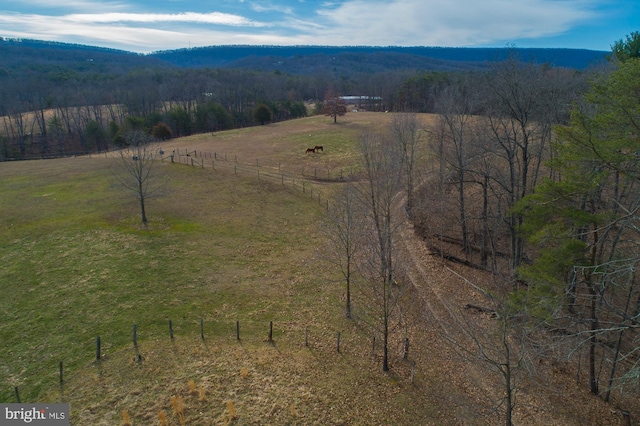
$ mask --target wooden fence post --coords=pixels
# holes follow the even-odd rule
[[[173,331],[172,320],[169,320],[169,327],[170,339],[172,339],[173,341],[174,336]]]
[[[204,323],[202,317],[200,320],[200,331],[201,339],[204,340]]]
[[[376,339],[375,335],[372,339],[372,355],[376,355],[375,354]]]
[[[96,341],[96,359],[100,360],[101,358],[101,345],[100,336],[97,336]]]
[[[273,321],[270,321],[270,325],[268,339],[269,342],[273,342]]]
[[[240,341],[240,324],[238,319],[236,322],[236,336],[238,341]]]
[[[20,403],[21,403],[18,387],[16,386],[15,385],[14,390],[17,402]]]
[[[306,327],[305,330],[305,346],[307,347],[309,346],[308,337],[308,327]]]
[[[133,327],[133,343],[136,348],[137,346],[137,324],[134,324]]]
[[[340,352],[340,339],[341,333],[339,332],[337,332],[337,352]]]

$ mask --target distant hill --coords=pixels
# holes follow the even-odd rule
[[[119,50],[82,45],[23,39],[19,40],[0,38],[0,77],[24,73],[95,74],[123,74],[135,69],[172,68],[235,68],[309,75],[321,73],[326,74],[350,75],[356,73],[372,73],[399,70],[455,71],[486,68],[491,62],[501,61],[514,52],[524,61],[542,63],[581,70],[605,61],[608,52],[579,49],[467,48],[423,47],[374,47],[352,46],[339,47],[321,46],[261,46],[231,45],[161,51],[145,55]]]
[[[582,70],[605,61],[608,52],[581,49],[503,48],[459,48],[437,47],[373,47],[351,46],[340,47],[318,46],[239,46],[216,46],[155,52],[148,56],[182,67],[243,68],[271,71],[279,71],[296,74],[309,74],[317,71],[346,68],[366,72],[374,72],[398,69],[417,69],[439,71],[449,71],[467,69],[481,69],[487,67],[490,63],[503,60],[514,53],[523,61]]]
[[[174,65],[153,57],[120,50],[73,44],[24,39],[12,39],[0,38],[0,77],[4,74],[12,73],[16,74],[37,72],[47,74],[55,73],[108,74],[116,74],[125,73],[132,69],[139,68],[174,67]]]

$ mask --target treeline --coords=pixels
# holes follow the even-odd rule
[[[388,370],[387,349],[395,334],[406,328],[403,295],[408,281],[423,289],[411,268],[417,260],[402,247],[399,224],[409,215],[433,255],[465,266],[465,280],[475,288],[465,311],[445,297],[423,298],[428,324],[443,328],[443,335],[465,359],[484,364],[498,379],[504,423],[511,426],[517,395],[525,377],[544,380],[559,370],[569,372],[594,394],[637,414],[637,385],[640,372],[640,280],[637,273],[640,262],[639,228],[640,194],[639,130],[640,104],[640,33],[634,33],[630,47],[623,44],[610,65],[588,76],[568,70],[530,64],[511,59],[495,65],[489,72],[449,75],[446,80],[425,81],[431,90],[416,109],[427,108],[436,113],[428,118],[409,113],[394,115],[387,129],[362,134],[358,140],[363,170],[336,198],[326,226],[331,245],[329,254],[342,273],[346,287],[346,316],[352,317],[351,291],[359,317],[367,317],[383,344],[383,370]],[[406,196],[405,212],[394,209],[399,190]],[[421,88],[422,77],[405,80],[404,87]],[[491,328],[476,315],[491,317]],[[443,304],[442,312],[435,316],[434,306]]]
[[[123,72],[88,72],[84,68],[94,66],[83,63],[74,68],[62,68],[42,66],[43,72],[7,73],[0,77],[0,127],[0,159],[14,159],[65,155],[108,149],[121,143],[123,134],[137,126],[151,132],[160,122],[166,127],[162,137],[179,137],[197,133],[218,131],[301,117],[330,91],[340,94],[375,96],[384,100],[374,106],[379,110],[433,112],[432,92],[456,79],[453,73],[405,71],[360,74],[352,78],[336,78],[322,75],[290,75],[279,72],[264,72],[236,69],[216,69],[136,68]],[[270,114],[256,116],[257,107],[263,112],[266,105]]]
[[[126,143],[126,132],[142,129],[157,138],[163,139],[249,126],[301,117],[320,108],[314,107],[330,92],[341,95],[364,95],[383,99],[369,108],[390,111],[435,112],[441,107],[435,102],[436,94],[447,88],[478,85],[486,75],[496,73],[492,67],[470,71],[419,71],[402,68],[389,71],[372,72],[368,69],[337,77],[334,73],[288,74],[278,71],[269,72],[244,69],[176,68],[159,61],[156,66],[147,66],[155,62],[142,62],[143,56],[108,50],[68,49],[68,58],[59,60],[47,53],[49,48],[27,47],[19,51],[30,61],[6,62],[0,72],[0,159],[16,159],[49,157],[105,150]],[[530,66],[566,74],[569,81],[561,90],[578,89],[586,73],[550,67]],[[18,42],[3,41],[0,46],[5,49],[17,49]],[[114,58],[126,58],[119,67],[114,65]]]
[[[326,89],[326,83],[313,84],[309,79],[239,70],[183,70],[159,69],[139,69],[120,74],[101,74],[85,75],[77,78],[72,74],[31,77],[15,78],[0,88],[1,103],[0,158],[27,158],[33,156],[48,156],[108,149],[122,141],[122,134],[133,128],[143,128],[149,132],[159,123],[164,123],[170,130],[169,135],[176,137],[254,125],[258,123],[253,114],[258,105],[268,105],[270,122],[306,116],[303,100],[314,97]]]
[[[592,393],[631,409],[637,409],[637,382],[640,372],[640,282],[637,272],[640,261],[638,230],[640,199],[638,150],[640,106],[638,83],[640,79],[640,33],[636,33],[614,45],[615,58],[610,67],[590,76],[585,90],[585,80],[563,70],[506,61],[480,79],[462,80],[435,93],[436,119],[425,126],[429,158],[437,160],[413,196],[408,189],[410,212],[433,254],[490,274],[491,286],[485,306],[470,306],[480,311],[495,313],[499,327],[497,341],[489,341],[465,319],[458,323],[483,351],[479,358],[499,366],[505,390],[507,424],[511,424],[512,397],[518,389],[518,378],[533,371],[532,365],[554,365],[574,372]]]
[[[458,87],[462,80],[479,82],[483,75],[494,73],[487,63],[466,68],[469,63],[422,57],[424,69],[410,68],[418,63],[408,55],[416,49],[295,47],[287,48],[238,46],[163,52],[153,55],[140,55],[116,50],[24,40],[3,39],[0,43],[0,53],[6,58],[0,67],[0,160],[57,156],[104,150],[123,144],[128,131],[143,129],[158,138],[179,137],[196,133],[217,131],[301,117],[321,107],[315,107],[329,92],[341,95],[362,95],[383,99],[369,108],[391,111],[436,112],[435,94],[447,87]],[[248,61],[244,68],[179,68],[162,59],[184,56],[203,57],[217,52],[229,60]],[[270,71],[255,71],[249,66],[256,60],[274,61],[272,57],[262,56],[249,59],[245,55],[252,49],[267,52],[320,52],[316,55],[303,54],[286,60],[301,66],[297,73],[286,73],[277,67],[292,66],[276,61]],[[571,71],[577,82],[584,78],[584,72]],[[335,56],[328,55],[326,49],[337,52]],[[384,64],[391,58],[394,65]],[[510,51],[500,50],[502,56]],[[327,61],[326,67],[317,65]],[[510,54],[521,54],[517,49]]]

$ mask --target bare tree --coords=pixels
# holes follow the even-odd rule
[[[539,332],[539,328],[526,321],[526,315],[516,310],[510,300],[510,294],[502,289],[509,287],[495,279],[492,288],[484,289],[463,278],[473,286],[483,297],[474,303],[482,305],[466,304],[462,309],[445,302],[451,320],[440,329],[445,339],[450,342],[457,355],[464,361],[480,367],[488,373],[487,380],[483,380],[485,403],[491,407],[489,413],[498,415],[506,426],[513,426],[513,415],[517,405],[518,397],[523,381],[535,374],[534,361],[545,348],[533,341],[532,336]]]
[[[401,163],[403,167],[404,176],[406,180],[407,208],[408,212],[411,213],[414,205],[415,169],[417,158],[419,154],[420,145],[423,140],[423,131],[415,114],[404,113],[394,114],[390,125],[390,129],[394,142],[397,144],[401,154]]]
[[[474,125],[476,118],[472,115],[472,111],[475,106],[468,88],[456,86],[446,86],[438,95],[437,102],[438,110],[442,112],[438,116],[435,127],[435,138],[433,142],[437,142],[438,148],[436,152],[446,171],[456,185],[458,202],[458,210],[460,230],[460,235],[464,252],[468,254],[470,250],[468,214],[467,203],[467,184],[471,182],[470,175],[471,164],[477,156],[478,145],[473,143],[477,141]]]
[[[117,178],[124,187],[135,194],[140,206],[141,221],[145,226],[148,221],[146,213],[146,208],[145,201],[151,196],[153,187],[151,186],[154,176],[153,172],[157,154],[153,148],[149,143],[149,136],[141,130],[133,130],[128,133],[126,137],[129,147],[119,152]]]
[[[325,99],[323,105],[323,113],[324,115],[333,117],[334,124],[337,122],[337,117],[345,115],[347,113],[347,109],[345,101],[337,95],[331,91],[326,94]]]
[[[328,253],[327,257],[337,264],[344,279],[346,287],[346,302],[345,311],[347,319],[352,317],[351,302],[351,289],[355,266],[355,258],[361,242],[362,222],[362,217],[356,192],[352,184],[348,182],[343,191],[335,198],[325,222],[324,230],[329,242]]]
[[[460,314],[458,325],[469,344],[455,339],[455,346],[463,357],[472,362],[479,362],[491,372],[497,376],[502,386],[502,391],[497,393],[502,395],[494,405],[504,417],[505,426],[513,426],[513,414],[517,404],[517,395],[522,382],[532,370],[532,358],[527,345],[527,337],[518,321],[518,317],[502,308],[491,314],[496,321],[487,328],[478,326],[480,321],[476,318],[471,317],[469,312]]]
[[[523,257],[523,240],[518,230],[522,223],[522,217],[510,210],[518,202],[533,190],[538,181],[541,165],[548,156],[549,143],[551,138],[551,126],[556,118],[555,111],[549,106],[558,101],[558,91],[551,82],[557,80],[548,68],[536,65],[524,64],[514,57],[502,63],[489,75],[487,83],[487,122],[492,138],[491,145],[496,164],[493,180],[504,195],[506,201],[504,219],[509,239],[511,267],[514,270],[520,265]]]
[[[389,135],[366,133],[359,138],[359,146],[363,161],[365,178],[361,196],[367,210],[369,221],[370,237],[364,258],[365,273],[380,299],[379,305],[383,340],[383,371],[389,371],[388,356],[389,336],[391,315],[395,305],[395,300],[393,292],[394,274],[394,257],[393,242],[395,228],[394,217],[394,198],[398,193],[401,186],[401,175],[398,171],[398,166],[401,162],[401,154],[395,145],[389,142]]]

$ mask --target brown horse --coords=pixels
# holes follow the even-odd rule
[[[316,148],[307,148],[306,153],[307,154],[311,152],[311,153],[315,153],[316,152]]]
[[[320,146],[318,145],[314,147],[315,151],[323,151],[323,146]]]

